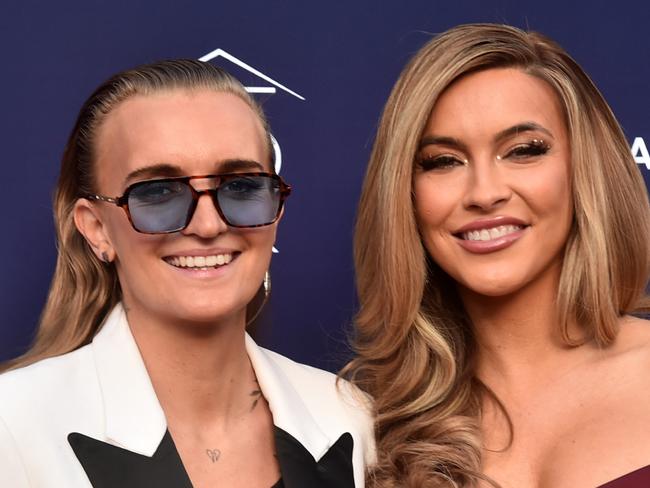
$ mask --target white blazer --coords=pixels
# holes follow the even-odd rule
[[[131,332],[122,306],[117,304],[91,343],[75,351],[0,375],[0,486],[4,488],[151,487],[192,487],[167,430],[166,420]],[[364,487],[364,467],[374,459],[372,426],[367,403],[343,380],[337,388],[333,374],[297,363],[258,346],[247,335],[246,348],[261,389],[269,405],[275,427],[275,441],[283,481],[286,488],[325,487]]]

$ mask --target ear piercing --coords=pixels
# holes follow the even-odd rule
[[[110,263],[111,261],[106,251],[102,251],[101,254],[101,260],[105,263]]]

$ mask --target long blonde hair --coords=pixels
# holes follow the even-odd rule
[[[456,27],[432,39],[413,57],[398,79],[383,112],[362,191],[355,234],[355,259],[360,309],[356,318],[354,345],[357,355],[344,372],[375,399],[378,460],[369,477],[372,487],[471,487],[480,480],[482,443],[479,428],[482,400],[488,390],[474,377],[474,340],[469,319],[458,297],[454,282],[428,257],[418,232],[412,199],[413,161],[423,129],[439,95],[461,76],[475,71],[510,66],[546,81],[557,94],[564,111],[571,144],[574,221],[566,247],[558,293],[558,323],[565,342],[572,346],[591,339],[604,348],[614,340],[620,315],[634,310],[642,297],[650,269],[650,216],[646,189],[622,131],[605,100],[589,78],[562,48],[542,35],[503,25],[476,24]],[[584,327],[584,337],[570,337],[567,325],[573,322]]]
[[[94,152],[97,132],[103,121],[121,102],[135,95],[147,95],[157,92],[179,89],[204,89],[231,93],[243,99],[259,116],[267,134],[270,159],[273,160],[273,151],[267,122],[261,109],[236,79],[223,70],[210,64],[188,59],[163,61],[142,66],[116,74],[96,89],[83,105],[64,151],[60,173],[53,200],[55,226],[57,234],[58,258],[50,289],[33,345],[24,355],[2,365],[2,370],[24,366],[45,358],[67,353],[89,342],[97,332],[105,315],[121,298],[121,290],[115,267],[102,262],[92,252],[73,222],[73,208],[80,195],[96,193],[95,184]]]

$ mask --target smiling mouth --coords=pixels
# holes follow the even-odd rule
[[[488,241],[500,238],[524,229],[525,226],[521,225],[500,225],[500,226],[464,232],[455,235],[457,238],[468,241]]]
[[[179,268],[205,271],[211,269],[215,269],[229,264],[237,255],[233,253],[229,253],[225,254],[218,254],[206,256],[174,256],[163,258],[167,263],[175,267]]]

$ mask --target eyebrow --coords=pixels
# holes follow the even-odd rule
[[[174,177],[186,175],[180,166],[165,163],[161,163],[139,168],[129,173],[125,179],[124,186],[128,186],[128,184],[135,180],[143,180],[153,178]],[[227,173],[245,170],[262,171],[267,171],[262,163],[253,160],[237,159],[230,159],[220,162],[217,166],[214,173]]]
[[[553,138],[553,136],[551,132],[540,124],[533,122],[522,122],[499,132],[493,137],[494,142],[499,142],[510,137],[524,132],[539,131]],[[466,145],[456,138],[443,136],[425,136],[420,140],[419,150],[428,145],[441,145],[453,147],[461,149],[466,149]]]
[[[552,133],[547,129],[541,125],[535,122],[524,122],[519,124],[518,124],[499,132],[494,138],[495,142],[501,141],[507,138],[520,133],[525,132],[538,131],[544,133],[553,139]]]
[[[124,182],[126,187],[131,181],[136,180],[160,177],[173,177],[182,175],[182,169],[178,166],[164,163],[152,165],[139,168],[129,173],[126,177]]]
[[[438,136],[426,136],[421,139],[419,146],[419,150],[428,145],[440,145],[453,147],[461,149],[466,149],[466,146],[461,141],[457,139],[452,137]]]
[[[221,162],[218,169],[220,173],[226,173],[244,170],[266,171],[266,169],[262,163],[253,160],[237,159],[232,159]]]

